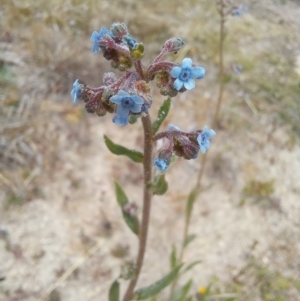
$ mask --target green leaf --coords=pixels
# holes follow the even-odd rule
[[[184,243],[184,247],[185,249],[188,245],[189,244],[197,237],[195,234],[189,234],[185,239]]]
[[[153,135],[156,134],[160,127],[163,122],[167,116],[170,109],[171,103],[171,98],[169,97],[170,98],[166,99],[159,109],[157,119],[153,122],[152,127]]]
[[[115,183],[115,191],[117,199],[117,201],[121,208],[123,209],[124,206],[129,203],[129,201],[125,193],[121,187],[116,181]]]
[[[189,221],[193,207],[193,205],[196,199],[197,195],[197,191],[195,189],[191,191],[188,197],[187,203],[186,206],[186,210],[185,215],[186,221]]]
[[[184,286],[180,287],[179,288],[179,289],[175,291],[174,296],[172,299],[172,301],[182,301],[186,300],[186,298],[188,294],[192,284],[192,280],[189,280]]]
[[[148,184],[148,188],[152,189],[154,194],[158,195],[162,195],[165,194],[168,188],[168,184],[166,180],[165,179],[165,174],[160,174],[156,176],[152,182]]]
[[[175,268],[167,275],[158,281],[151,285],[147,287],[137,290],[134,294],[132,299],[135,300],[144,300],[158,294],[158,293],[172,283],[172,282],[177,276],[182,266],[183,265],[180,265]]]
[[[134,233],[137,235],[139,234],[139,222],[137,217],[131,215],[124,210],[124,206],[129,203],[128,199],[125,193],[119,184],[115,182],[115,190],[117,201],[122,211],[123,217],[125,222],[132,231]]]
[[[200,260],[196,260],[198,261],[195,261],[191,263],[185,267],[183,269],[181,272],[181,274],[183,274],[190,270],[191,269],[195,266],[203,262]]]
[[[174,269],[176,267],[177,263],[177,254],[175,245],[172,245],[172,251],[170,255],[170,265],[171,269]]]
[[[117,280],[113,282],[110,288],[109,293],[109,301],[119,301],[120,285],[118,281]]]
[[[113,154],[118,155],[123,155],[128,157],[133,161],[137,163],[141,163],[143,160],[143,154],[139,152],[134,150],[130,150],[120,145],[116,144],[109,139],[105,134],[104,137],[104,141],[107,147]]]

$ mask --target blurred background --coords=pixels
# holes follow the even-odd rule
[[[1,0],[0,11],[0,301],[48,300],[53,301],[86,301],[107,300],[108,285],[119,275],[121,264],[136,257],[137,242],[123,222],[113,191],[113,181],[118,181],[133,201],[140,206],[142,186],[141,167],[124,158],[111,155],[104,145],[103,134],[107,134],[114,142],[138,149],[142,148],[141,122],[121,128],[111,122],[111,114],[101,118],[86,113],[82,102],[78,108],[73,107],[70,91],[75,80],[99,87],[104,72],[113,71],[109,63],[99,54],[92,54],[89,38],[92,32],[117,21],[127,23],[130,33],[145,45],[146,53],[144,63],[149,63],[159,52],[165,41],[174,36],[183,38],[185,45],[179,53],[169,55],[168,59],[180,63],[184,57],[191,57],[195,64],[206,67],[207,76],[198,82],[195,89],[172,98],[172,109],[164,125],[172,123],[187,131],[211,125],[218,94],[218,45],[220,20],[215,1],[207,0],[98,1],[94,0]],[[249,0],[244,2],[250,10],[241,17],[229,17],[226,23],[226,37],[224,51],[226,82],[220,123],[213,138],[203,181],[204,190],[196,202],[191,223],[191,232],[198,237],[189,247],[184,257],[184,262],[202,261],[179,281],[179,285],[192,278],[191,296],[200,300],[199,287],[205,288],[219,300],[300,301],[300,34],[300,0]],[[186,199],[196,180],[201,160],[186,161],[179,159],[166,175],[170,190],[162,197],[154,197],[147,253],[139,285],[143,287],[167,273],[172,245],[179,246],[181,242]],[[155,118],[157,108],[164,99],[153,85],[155,100],[151,113]],[[167,300],[167,289],[157,300]]]

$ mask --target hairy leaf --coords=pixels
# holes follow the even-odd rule
[[[172,301],[185,301],[186,299],[192,284],[192,280],[191,280],[186,283],[186,284],[175,291],[174,296],[172,299]]]
[[[118,281],[117,280],[113,282],[110,288],[109,293],[109,301],[119,301],[120,285]]]
[[[189,264],[185,267],[183,269],[181,272],[181,274],[183,274],[191,269],[195,266],[203,262],[200,260],[196,260],[198,261],[194,261]]]
[[[129,213],[124,210],[124,206],[129,203],[128,198],[123,190],[119,184],[115,182],[115,190],[117,201],[122,211],[123,217],[125,222],[132,231],[134,233],[137,235],[139,234],[139,222],[137,217],[135,216],[130,215]]]
[[[163,122],[167,116],[170,109],[171,103],[171,98],[167,98],[169,99],[166,99],[159,109],[157,119],[153,122],[152,127],[153,135],[156,134],[160,127]]]
[[[182,266],[183,265],[180,265],[175,268],[167,275],[158,281],[151,285],[147,287],[140,289],[135,292],[133,296],[133,300],[144,300],[153,296],[157,294],[162,290],[172,283],[177,276]]]
[[[105,134],[104,136],[104,141],[107,147],[113,154],[118,155],[123,155],[128,157],[133,161],[137,163],[141,163],[143,160],[143,154],[140,152],[133,150],[127,149],[127,148],[120,145],[116,144],[109,139]]]

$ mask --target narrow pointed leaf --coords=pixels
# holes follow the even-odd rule
[[[168,184],[166,180],[165,179],[165,174],[158,174],[150,184],[149,182],[148,188],[152,189],[154,194],[158,195],[162,195],[165,194],[168,188]]]
[[[182,266],[181,264],[174,269],[167,275],[158,281],[151,285],[147,287],[137,290],[134,294],[132,299],[135,300],[144,300],[156,295],[162,290],[172,283],[177,276]]]
[[[118,281],[117,280],[113,282],[110,288],[109,293],[109,301],[119,301],[120,287],[120,285]]]
[[[195,189],[191,191],[188,197],[187,203],[186,205],[186,209],[185,216],[187,222],[190,218],[194,203],[196,199],[197,195],[197,193]]]
[[[115,182],[115,190],[117,201],[121,209],[123,217],[125,222],[132,231],[134,234],[138,235],[139,233],[139,222],[137,217],[135,216],[130,215],[129,213],[124,210],[124,206],[129,203],[128,198],[123,190],[119,184]]]
[[[166,99],[159,109],[157,119],[153,122],[152,127],[153,135],[156,134],[160,127],[163,122],[167,116],[170,109],[171,103],[171,98],[167,98],[169,99]]]
[[[127,149],[127,148],[120,145],[116,144],[109,139],[105,134],[104,136],[104,141],[107,147],[113,154],[118,155],[123,155],[128,157],[133,161],[137,163],[141,163],[143,160],[143,154],[140,152],[133,150]]]
[[[189,234],[185,239],[184,244],[184,248],[188,246],[197,236],[194,234]]]
[[[172,245],[172,251],[170,255],[170,265],[171,269],[174,269],[176,267],[177,263],[177,254],[175,245]]]
[[[196,260],[198,261],[195,261],[191,263],[185,267],[183,269],[181,272],[181,274],[183,274],[191,269],[195,266],[203,262],[200,260]]]
[[[176,292],[175,290],[174,297],[173,296],[172,301],[182,301],[186,300],[188,294],[192,284],[192,280],[189,280],[184,286],[180,287],[179,288]]]

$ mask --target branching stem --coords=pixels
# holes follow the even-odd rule
[[[222,100],[223,100],[224,84],[224,50],[225,28],[225,23],[226,19],[225,8],[224,0],[219,0],[220,4],[220,11],[219,9],[220,17],[220,25],[219,48],[219,85],[218,98],[215,112],[212,123],[212,128],[216,127],[218,123]],[[177,264],[181,264],[184,256],[185,248],[185,241],[189,234],[189,228],[190,226],[191,214],[185,221],[181,247],[180,250]],[[204,172],[207,159],[207,152],[202,156],[200,169],[197,178],[195,188],[194,188],[196,195],[195,200],[199,194],[201,190],[201,183]],[[169,301],[171,301],[173,297],[176,286],[178,281],[178,276],[173,282],[170,290]],[[190,210],[193,212],[193,209]]]

